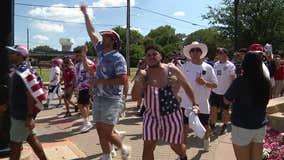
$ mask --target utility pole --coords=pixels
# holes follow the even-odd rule
[[[130,74],[130,0],[127,0],[127,21],[126,36],[126,53],[127,69],[128,67],[127,72],[129,76]]]
[[[235,52],[237,50],[239,46],[238,45],[238,10],[239,0],[234,0],[234,48]]]
[[[29,51],[29,28],[27,28],[27,48]]]

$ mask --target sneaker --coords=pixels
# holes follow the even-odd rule
[[[203,145],[204,151],[209,151],[209,147],[210,139],[204,139],[203,141]]]
[[[64,118],[72,116],[70,112],[66,112],[64,116]]]
[[[85,125],[84,126],[81,130],[80,129],[81,133],[85,133],[89,131],[93,126],[92,123],[89,122]]]
[[[227,125],[225,124],[224,123],[221,129],[220,134],[220,135],[225,134],[227,129]]]
[[[112,145],[111,154],[112,157],[116,157],[117,155],[114,145]]]
[[[122,149],[121,147],[121,159],[124,160],[128,160],[130,158],[130,154],[131,150],[130,146],[128,146],[124,145]]]
[[[112,156],[109,154],[102,154],[99,159],[102,160],[112,160]]]
[[[187,157],[185,157],[181,158],[180,156],[175,160],[187,160]]]
[[[126,133],[126,131],[124,131],[114,130],[115,133],[119,135],[122,139],[125,137]]]

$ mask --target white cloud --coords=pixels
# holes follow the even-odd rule
[[[173,15],[176,16],[185,16],[185,12],[181,11],[176,11],[178,12],[174,12]]]
[[[36,28],[42,31],[47,32],[64,32],[64,26],[60,24],[57,24],[45,22],[44,23],[40,22],[38,23],[36,23],[35,26]]]
[[[40,42],[47,41],[50,39],[46,36],[42,35],[36,35],[32,37],[34,38],[32,39],[36,39],[35,40]]]
[[[127,0],[98,0],[98,2],[94,2],[93,5],[95,7],[107,7],[122,6],[126,6],[127,4]],[[130,6],[135,6],[135,0],[130,0]]]
[[[66,7],[66,5],[62,4],[55,4],[50,7],[46,7],[44,8],[40,7],[36,7],[29,11],[29,14],[34,17],[44,18],[54,20],[58,20],[66,22],[73,22],[80,23],[84,22],[84,18],[79,8],[59,8],[62,7]],[[92,8],[88,8],[87,11],[91,19],[93,19],[93,10]],[[75,6],[78,7],[78,5]]]
[[[134,27],[130,27],[130,30],[134,30],[139,32],[140,34],[142,30],[140,29],[142,28]],[[120,27],[125,28],[126,28],[126,25]]]

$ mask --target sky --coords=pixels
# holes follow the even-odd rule
[[[29,30],[29,48],[33,48],[40,45],[47,45],[57,50],[61,50],[61,46],[59,42],[59,38],[69,38],[73,44],[73,48],[84,43],[89,40],[86,30],[83,16],[78,7],[82,3],[88,6],[88,12],[96,31],[100,31],[118,26],[125,27],[126,25],[126,0],[63,0],[15,0],[15,24],[15,44],[19,44],[19,43],[27,45],[27,27]],[[176,33],[180,33],[189,34],[200,29],[209,28],[209,21],[202,19],[202,16],[208,12],[208,6],[216,7],[220,4],[222,0],[139,0],[130,0],[131,2],[130,21],[131,29],[137,30],[143,35],[147,35],[151,30],[164,25],[169,25],[176,29]],[[179,21],[172,18],[180,19]],[[180,21],[182,20],[187,22]]]

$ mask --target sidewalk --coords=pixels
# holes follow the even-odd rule
[[[74,115],[69,118],[63,118],[65,112],[64,107],[41,111],[39,115],[38,114],[36,128],[37,134],[43,145],[47,155],[50,160],[69,160],[73,159],[80,160],[87,159],[85,160],[98,159],[101,154],[101,150],[97,133],[95,127],[89,133],[80,134],[78,128],[82,121],[78,113],[71,113]],[[235,160],[232,146],[230,138],[230,132],[218,137],[212,137],[211,140],[212,140],[209,152],[204,152],[202,146],[204,143],[191,132],[188,136],[187,154],[189,159],[194,160]],[[127,102],[126,117],[122,118],[116,128],[119,130],[123,130],[127,132],[124,142],[132,147],[131,159],[136,160],[140,160],[142,156],[143,145],[142,136],[142,118],[136,116],[136,102]],[[177,158],[174,152],[170,149],[169,145],[159,143],[156,148],[155,153],[155,159],[160,160],[173,160]],[[29,146],[25,143],[24,148],[24,155],[23,159],[28,160],[32,160],[37,159]],[[120,155],[118,151],[118,155],[114,159],[120,160]],[[71,108],[71,112],[74,112],[73,108]],[[53,104],[58,101],[52,101]]]

